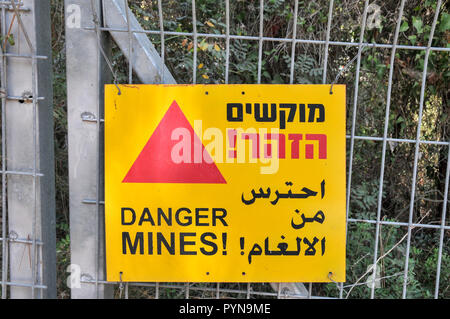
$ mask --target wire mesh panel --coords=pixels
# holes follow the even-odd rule
[[[72,297],[187,298],[441,298],[449,298],[450,263],[448,210],[449,162],[448,54],[449,14],[443,1],[302,1],[262,0],[256,1],[183,0],[96,0],[84,1],[66,0],[69,110],[73,139],[71,146],[75,151],[70,160],[77,167],[70,171],[71,185],[83,184],[81,192],[71,191],[71,221],[83,219],[89,226],[82,230],[72,224],[72,263],[81,266],[81,286],[72,289]],[[104,281],[103,246],[103,120],[102,87],[109,75],[114,83],[246,84],[259,83],[289,84],[306,83],[330,84],[330,92],[335,83],[347,85],[347,282],[322,284],[164,283],[113,283]],[[88,92],[96,95],[88,102],[77,99]],[[84,40],[94,47],[75,48],[76,42]],[[87,71],[80,67],[81,60],[95,67]],[[80,88],[77,81],[93,83],[89,88]],[[89,135],[88,140],[74,136],[82,131]]]
[[[1,229],[0,242],[1,277],[0,281],[2,298],[56,298],[56,262],[54,190],[52,96],[50,36],[50,1],[40,1],[38,6],[35,1],[23,1],[0,1],[1,53],[1,70],[0,74],[2,107],[1,114],[1,146],[2,200],[0,220]]]

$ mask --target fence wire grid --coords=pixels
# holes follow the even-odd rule
[[[82,127],[89,127],[94,137],[90,147],[76,149],[91,155],[90,183],[92,198],[71,190],[71,200],[93,212],[91,234],[95,240],[94,250],[85,249],[82,255],[72,256],[72,264],[90,264],[86,273],[81,275],[81,287],[72,288],[72,295],[82,296],[128,298],[357,298],[450,298],[449,279],[450,257],[449,246],[448,193],[450,169],[448,132],[436,133],[433,129],[438,120],[433,112],[448,112],[446,96],[440,100],[428,87],[448,84],[442,74],[448,71],[448,65],[437,63],[448,60],[448,31],[443,26],[448,19],[447,1],[398,1],[389,6],[379,1],[319,1],[315,2],[271,0],[238,1],[104,0],[75,1],[66,0],[66,41],[72,44],[83,39],[96,39],[84,52],[69,53],[74,48],[68,44],[68,64],[72,54],[79,59],[85,54],[95,55],[97,61],[104,60],[103,70],[98,66],[96,81],[99,85],[93,114],[69,119],[69,134],[81,134]],[[210,84],[261,83],[305,83],[332,84],[347,83],[347,282],[322,284],[186,283],[132,283],[108,282],[104,281],[103,192],[103,111],[101,87],[108,77],[116,84],[151,83]],[[15,284],[7,281],[8,250],[4,240],[11,241],[5,221],[7,205],[6,179],[8,174],[31,175],[34,182],[39,174],[35,164],[33,172],[10,172],[2,160],[2,297],[6,297],[6,288]],[[399,109],[396,97],[406,93],[399,91],[407,75],[417,83],[407,88],[418,98],[409,111],[393,118],[392,109]],[[16,98],[2,95],[2,154],[5,154],[5,102]],[[68,78],[85,79],[87,72],[80,65],[67,69]],[[5,15],[11,2],[2,0],[2,40],[6,39],[8,31]],[[2,51],[2,93],[6,87],[6,66],[11,54]],[[437,187],[427,187],[427,170],[435,171],[440,177]],[[80,246],[82,235],[71,225],[71,246]],[[41,243],[35,236],[30,239],[15,239],[16,243],[30,244],[34,252]],[[413,68],[404,67],[403,54],[414,52],[418,59],[406,62]],[[377,98],[381,100],[376,117],[369,103]],[[406,158],[407,165],[394,165],[396,153]],[[30,290],[46,289],[33,277]],[[68,94],[73,96],[82,91],[68,83]],[[146,51],[152,63],[142,61],[139,51]],[[394,203],[399,196],[408,200],[401,208]],[[359,175],[369,171],[377,177],[371,180]],[[38,93],[33,90],[33,108],[39,103]],[[41,57],[32,54],[23,58],[35,61]],[[357,21],[357,26],[345,25],[346,20]],[[376,150],[377,154],[365,154],[364,149]],[[79,213],[71,205],[71,218]],[[419,278],[424,269],[430,278]],[[71,173],[72,184],[80,178]],[[372,40],[378,31],[379,41]],[[38,255],[33,253],[33,266]],[[113,9],[118,11],[114,22]],[[241,18],[242,11],[250,14]]]
[[[35,21],[50,15],[39,15],[49,7],[44,4],[38,9],[32,1],[0,1],[0,10],[1,46],[0,95],[2,103],[1,114],[1,167],[2,180],[0,225],[1,229],[0,241],[1,245],[0,257],[2,266],[0,282],[2,299],[11,298],[52,298],[56,296],[55,283],[56,274],[55,259],[54,218],[51,214],[54,213],[53,172],[53,147],[51,103],[52,99],[50,74],[51,70],[49,62],[51,60],[49,39],[41,36],[48,33],[49,23],[44,22],[38,27]]]

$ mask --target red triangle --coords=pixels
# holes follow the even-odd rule
[[[192,127],[178,105],[176,101],[174,101],[136,160],[124,179],[122,183],[196,183],[219,184],[226,184],[225,180],[215,163],[211,160],[202,143],[202,154],[205,154],[204,158],[201,163],[194,163],[192,158],[190,163],[175,163],[171,157],[171,153],[173,146],[179,142],[171,139],[173,129],[184,128],[190,132],[191,137],[191,149],[193,154],[194,148],[194,143],[201,143],[200,139],[195,133]]]

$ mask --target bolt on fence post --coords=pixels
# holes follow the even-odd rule
[[[71,250],[71,263],[79,266],[81,270],[81,279],[80,286],[71,289],[71,298],[112,298],[112,286],[99,283],[105,280],[104,243],[104,227],[103,222],[104,206],[99,204],[103,197],[103,124],[100,120],[103,116],[103,92],[105,83],[110,83],[111,73],[104,58],[103,53],[108,54],[110,47],[110,41],[105,32],[99,31],[99,26],[102,22],[102,1],[65,0],[66,28],[68,125],[69,155],[70,222]],[[92,114],[96,121],[83,121],[82,114]],[[96,198],[96,205],[90,205],[82,202],[87,198]],[[91,27],[91,30],[86,30],[82,27]]]
[[[22,0],[21,3],[11,1],[10,11],[2,8],[2,18],[14,36],[16,42],[8,46],[2,56],[2,87],[5,91],[2,113],[2,135],[3,179],[2,198],[8,202],[2,205],[2,217],[4,230],[2,237],[3,251],[8,250],[8,261],[2,264],[2,298],[56,298],[56,246],[55,223],[55,197],[52,86],[50,11],[50,0]],[[12,171],[28,174],[7,174],[5,170]],[[11,96],[23,97],[23,99],[10,99]],[[16,56],[5,57],[4,54],[12,54]],[[5,286],[9,286],[9,295],[6,290]],[[10,238],[13,233],[17,240]]]

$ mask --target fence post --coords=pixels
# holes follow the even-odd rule
[[[3,181],[2,196],[7,197],[2,205],[3,221],[8,227],[3,239],[5,258],[9,258],[9,267],[3,262],[2,297],[8,298],[6,286],[10,286],[9,297],[14,299],[35,298],[56,298],[56,248],[55,225],[55,204],[52,87],[50,11],[50,0],[23,0],[20,2],[3,3],[2,13],[3,26],[8,25],[14,38],[14,43],[10,43],[2,54],[2,88],[6,94],[2,99],[2,146],[2,155],[4,162],[2,166]]]
[[[104,231],[103,222],[104,208],[100,202],[103,198],[103,138],[102,140],[103,125],[100,121],[103,117],[103,84],[109,82],[110,72],[106,70],[107,65],[99,49],[99,41],[107,55],[110,41],[106,33],[93,30],[96,26],[94,16],[100,25],[102,21],[102,1],[70,0],[65,0],[66,33],[68,124],[70,209],[71,262],[73,266],[79,267],[81,274],[81,281],[79,285],[72,285],[71,294],[72,298],[112,298],[112,286],[98,283],[105,280],[104,267]],[[86,203],[86,199],[96,199],[93,204]]]

